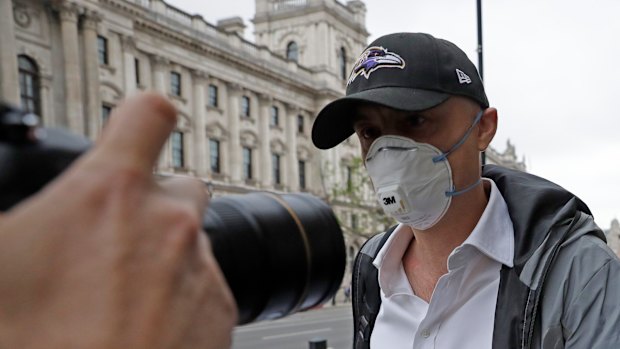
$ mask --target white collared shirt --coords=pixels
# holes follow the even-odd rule
[[[409,228],[401,224],[388,239],[373,262],[374,266],[378,268],[382,304],[373,329],[370,344],[370,349],[424,349],[428,348],[449,349],[453,348],[466,349],[483,349],[492,347],[495,310],[502,264],[512,267],[514,252],[514,232],[506,204],[493,180],[483,179],[491,183],[491,191],[488,203],[477,225],[463,244],[453,250],[447,261],[448,273],[442,276],[438,281],[429,303],[416,296],[413,292],[403,268],[402,258],[413,236]]]

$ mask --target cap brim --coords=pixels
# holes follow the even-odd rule
[[[418,111],[431,108],[443,102],[451,96],[449,94],[433,91],[400,87],[381,87],[352,94],[334,101],[324,107],[319,113],[313,125],[312,134],[312,140],[315,146],[321,149],[328,149],[337,145],[346,139],[354,133],[352,122],[356,105],[363,103],[373,103],[399,110],[410,111]]]

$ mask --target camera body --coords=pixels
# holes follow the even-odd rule
[[[279,194],[264,192],[256,192],[242,195],[231,195],[213,199],[204,214],[203,227],[210,239],[215,256],[233,293],[239,309],[239,325],[259,320],[276,318],[318,306],[333,297],[340,285],[344,274],[346,254],[343,235],[331,208],[318,198],[304,193]],[[22,200],[36,193],[50,181],[62,173],[76,159],[90,148],[91,144],[87,139],[60,129],[46,129],[39,127],[38,116],[0,104],[0,206],[0,211],[6,211]]]

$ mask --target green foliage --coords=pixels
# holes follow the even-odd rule
[[[335,200],[349,203],[356,206],[367,204],[364,200],[363,193],[364,195],[364,189],[371,184],[363,165],[363,160],[359,157],[355,157],[343,167],[345,172],[345,181],[335,183],[331,189],[331,197]]]
[[[327,163],[324,164],[324,173],[333,178],[342,179],[344,174],[344,181],[337,180],[332,182],[332,186],[329,191],[328,202],[332,205],[349,208],[346,217],[338,217],[338,221],[343,229],[354,234],[375,233],[384,228],[393,225],[394,221],[389,217],[387,217],[373,199],[369,200],[365,200],[364,193],[367,188],[372,190],[372,184],[366,172],[362,157],[355,157],[341,166],[343,173],[337,173],[331,164]],[[349,218],[351,214],[356,214],[359,223],[362,216],[361,223],[354,227],[353,227]],[[368,227],[368,221],[372,222],[372,226]]]

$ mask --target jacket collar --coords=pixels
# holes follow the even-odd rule
[[[552,227],[574,217],[578,211],[592,214],[586,204],[567,190],[549,181],[531,174],[494,165],[484,165],[483,176],[491,179],[495,182],[505,201],[514,227],[515,244],[514,263],[516,271],[520,274],[525,264],[534,252],[546,239]]]

